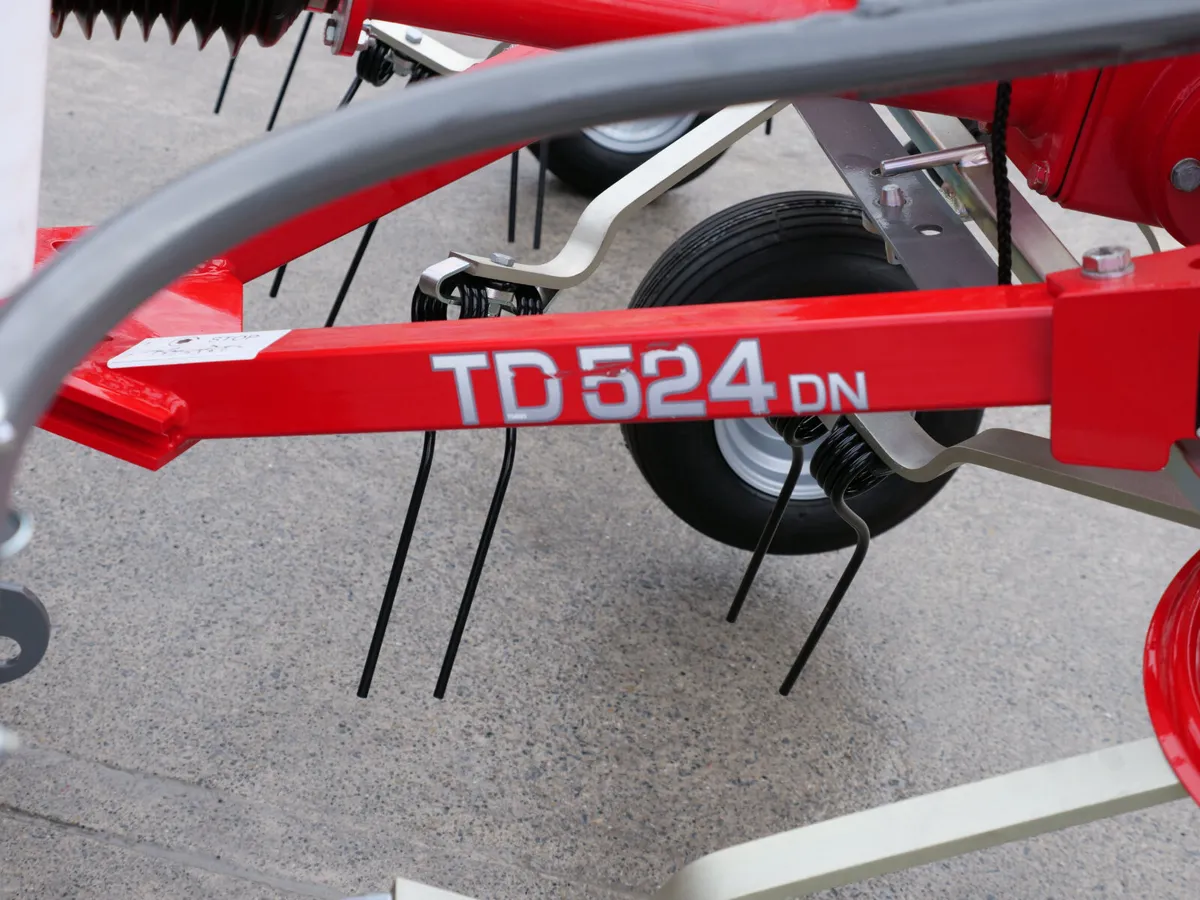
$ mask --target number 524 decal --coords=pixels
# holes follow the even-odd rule
[[[576,347],[576,377],[565,379],[553,357],[540,350],[524,350],[431,354],[431,370],[453,376],[463,426],[480,424],[474,372],[492,372],[505,425],[550,423],[560,419],[564,410],[564,382],[578,390],[586,416],[598,422],[706,418],[709,403],[744,403],[746,415],[767,416],[780,392],[776,382],[766,380],[758,338],[741,338],[708,380],[704,394],[696,396],[706,381],[699,353],[688,344],[646,350],[636,355],[628,343]],[[860,371],[849,377],[837,373],[788,375],[784,388],[790,400],[790,412],[797,414],[868,410],[866,375]],[[530,376],[539,376],[543,386],[537,403],[521,402],[517,395],[518,376],[525,384]]]

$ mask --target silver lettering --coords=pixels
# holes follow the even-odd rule
[[[827,398],[826,386],[824,380],[819,376],[811,374],[789,375],[789,384],[793,411],[797,414],[808,414],[819,413],[825,409]],[[815,401],[808,403],[804,402],[802,388],[806,385],[811,386],[815,392]]]
[[[431,355],[430,360],[433,371],[453,371],[463,426],[479,425],[479,421],[470,371],[489,368],[486,353],[463,353],[461,354],[449,354]]]
[[[506,351],[493,353],[504,421],[508,424],[552,422],[561,416],[563,409],[563,394],[561,382],[557,377],[557,367],[553,359],[543,351]],[[516,368],[532,368],[540,370],[545,377],[546,402],[537,406],[521,406],[516,396],[515,383],[515,372]]]
[[[829,373],[829,383],[833,410],[839,412],[843,409],[842,398],[849,402],[850,408],[856,411],[864,411],[868,409],[867,396],[867,389],[864,371],[855,372],[855,388],[852,389],[846,379],[838,373]]]

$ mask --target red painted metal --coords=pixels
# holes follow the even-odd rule
[[[1008,155],[1025,176],[1033,189],[1054,197],[1061,189],[1100,75],[1100,70],[1079,70],[1012,81],[1012,99],[1009,116]],[[992,82],[882,100],[887,105],[919,111],[936,113],[991,123],[995,110],[996,84]]]
[[[108,369],[104,363],[114,347],[127,346],[154,335],[241,331],[242,325],[242,282],[220,261],[204,265],[159,293],[119,325],[67,378],[56,400],[40,424],[43,429],[124,460],[156,469],[195,443],[182,431],[188,411],[184,401],[170,390],[121,371]],[[56,228],[39,230],[36,257],[38,266],[51,257],[55,251],[84,231],[80,228]]]
[[[1065,207],[1108,217],[1163,226],[1179,241],[1187,245],[1200,243],[1200,192],[1186,193],[1175,190],[1170,183],[1171,168],[1181,159],[1200,155],[1196,137],[1200,132],[1200,55],[1131,65],[1106,70],[1102,75],[1068,177],[1057,200]]]
[[[629,421],[651,421],[650,385],[681,374],[680,348],[693,352],[701,374],[674,399],[706,401],[689,419],[796,413],[790,376],[802,375],[831,385],[811,414],[852,410],[835,404],[834,378],[860,385],[863,411],[920,410],[1052,404],[1052,449],[1060,461],[1149,471],[1163,467],[1172,442],[1195,437],[1200,345],[1200,247],[1139,258],[1134,275],[1114,280],[1088,279],[1075,272],[1056,273],[1046,284],[555,315],[549,317],[293,330],[247,361],[108,369],[108,360],[148,337],[241,331],[241,283],[220,260],[195,271],[147,302],[78,365],[43,425],[56,433],[143,466],[157,469],[199,439]],[[715,375],[739,341],[755,340],[764,378],[777,388],[762,409],[709,393]],[[552,371],[515,370],[516,402],[533,408],[561,390],[562,410],[551,421],[507,419],[501,402],[498,352],[539,351]],[[643,404],[614,418],[596,418],[584,402],[587,374],[617,376],[628,370]],[[480,353],[483,369],[470,376],[477,420],[464,421],[455,374],[434,368],[431,355]],[[628,360],[588,371],[581,362],[580,348],[627,346]],[[78,230],[54,229],[41,233],[39,262]],[[624,388],[610,382],[597,398],[612,405],[624,397]],[[668,358],[657,372],[643,358],[664,353]]]
[[[361,25],[363,18],[376,18],[430,29],[531,46],[554,49],[653,35],[774,20],[796,19],[819,13],[852,11],[857,5],[856,0],[673,0],[524,0],[518,5],[488,0],[454,0],[450,2],[428,2],[424,0],[354,0],[350,5],[351,23]]]
[[[226,253],[223,258],[245,283],[353,231],[369,222],[433,192],[509,154],[519,147],[505,147],[476,154],[396,178],[317,208],[262,233]],[[545,51],[527,47],[515,47],[478,64],[457,77],[464,77],[474,70],[487,68],[539,55]]]
[[[705,399],[708,384],[739,340],[757,337],[765,378],[778,386],[769,414],[793,413],[789,375],[844,376],[849,384],[863,372],[869,410],[941,409],[1042,404],[1050,399],[1050,297],[1044,285],[570,314],[543,317],[293,330],[251,360],[110,370],[107,361],[147,337],[238,332],[241,327],[241,286],[226,265],[217,262],[187,276],[143,305],[76,368],[42,427],[146,468],[158,468],[199,439],[464,428],[454,375],[431,367],[431,354],[488,353],[489,368],[473,376],[479,428],[511,424],[503,416],[493,354],[517,350],[540,350],[554,361],[564,401],[557,425],[596,423],[584,405],[579,347],[629,345],[634,364],[607,365],[589,374],[612,374],[634,369],[642,396],[650,382],[678,374],[678,365],[663,362],[658,379],[648,378],[635,362],[647,353],[690,345],[699,359],[703,380],[677,399]],[[534,370],[518,370],[515,383],[518,402],[536,405],[546,398],[546,379]],[[740,417],[751,413],[748,402],[708,398],[704,418]],[[49,257],[52,246],[79,231],[54,229],[43,232],[38,263]],[[602,401],[615,402],[622,389],[612,386],[599,390]],[[621,421],[648,421],[647,403]],[[827,405],[806,412],[837,411],[831,389]]]
[[[1056,459],[1068,463],[1154,471],[1165,466],[1172,443],[1197,437],[1197,379],[1200,372],[1200,247],[1137,258],[1133,275],[1107,280],[1089,278],[1074,270],[1054,274],[1047,281],[1053,299],[1052,450]]]
[[[1143,685],[1150,718],[1163,752],[1183,787],[1196,802],[1200,804],[1200,553],[1196,553],[1181,569],[1163,594],[1150,623],[1144,649]]]

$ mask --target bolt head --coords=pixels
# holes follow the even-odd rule
[[[498,265],[506,267],[513,267],[516,263],[516,259],[510,255],[499,252],[494,252],[489,256],[492,262]]]
[[[1048,187],[1050,179],[1050,167],[1048,162],[1044,161],[1037,161],[1032,165],[1028,174],[1028,183],[1030,188],[1037,191],[1042,192]]]
[[[407,41],[413,44],[420,44],[423,40],[423,32],[415,28],[407,28],[405,36]]]
[[[1082,272],[1085,276],[1099,278],[1121,277],[1131,272],[1134,266],[1131,252],[1129,248],[1118,246],[1106,246],[1093,249],[1083,255]]]
[[[338,28],[335,18],[329,18],[325,24],[323,34],[323,41],[325,45],[331,47],[335,45]]]
[[[1188,193],[1193,192],[1200,188],[1200,160],[1193,158],[1188,158],[1180,161],[1173,167],[1170,178],[1172,186],[1177,190]]]
[[[902,207],[906,201],[906,197],[902,189],[897,184],[886,184],[880,189],[879,198],[879,206],[886,208],[895,208]]]

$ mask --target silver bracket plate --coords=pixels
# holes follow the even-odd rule
[[[1014,256],[1014,273],[1022,283],[1042,282],[1049,273],[1078,267],[1079,262],[1015,186],[1010,189]],[[938,173],[952,190],[990,242],[996,243],[996,204],[991,167],[964,167],[945,165],[937,168]],[[971,134],[958,118],[891,108],[891,113],[919,150],[929,152],[943,151],[971,139]]]
[[[730,107],[721,110],[684,135],[592,200],[584,210],[567,242],[554,258],[542,264],[500,265],[488,257],[451,250],[453,256],[468,263],[470,273],[482,278],[533,286],[557,292],[581,283],[597,269],[603,260],[618,229],[635,213],[666,192],[685,177],[729,147],[788,105],[784,100]]]
[[[401,24],[368,19],[363,26],[367,34],[389,47],[395,53],[413,62],[418,63],[441,75],[461,73],[483,60],[464,55],[420,30]]]
[[[918,171],[886,176],[877,173],[882,161],[906,155],[903,145],[869,103],[835,98],[806,98],[793,103],[853,194],[858,198],[872,224],[882,235],[919,290],[981,286],[996,283],[996,266],[969,228],[924,173]],[[884,186],[895,185],[903,193],[903,206],[884,206],[879,202]]]
[[[987,429],[957,445],[946,447],[934,440],[911,416],[901,413],[847,414],[847,418],[875,451],[896,473],[911,481],[928,482],[966,463],[1013,475],[1195,528],[1200,528],[1200,504],[1193,504],[1167,469],[1151,472],[1068,465],[1055,460],[1048,439],[1009,429]]]

